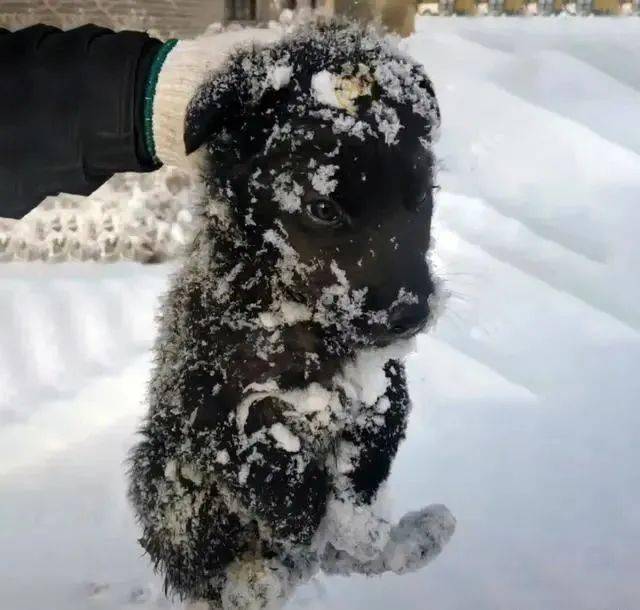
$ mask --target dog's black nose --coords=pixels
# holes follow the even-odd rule
[[[426,324],[429,313],[428,309],[425,305],[417,304],[404,304],[396,306],[389,315],[389,328],[394,335],[401,336],[410,336],[420,331]]]

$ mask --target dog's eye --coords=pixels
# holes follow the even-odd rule
[[[342,214],[338,204],[331,200],[326,198],[321,198],[315,200],[309,204],[307,209],[309,214],[315,222],[328,226],[334,226],[340,223],[342,218]]]

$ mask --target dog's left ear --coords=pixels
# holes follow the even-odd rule
[[[256,94],[246,82],[234,88],[230,87],[223,91],[218,90],[212,91],[216,87],[210,86],[202,89],[190,104],[187,114],[184,136],[185,152],[190,155],[208,141],[216,139],[223,134],[226,141],[224,148],[230,155],[223,161],[230,162],[246,159],[260,151],[278,116],[277,109],[285,107],[285,102],[291,91],[288,87],[275,88],[269,86]]]
[[[432,127],[432,129],[436,129],[440,126],[441,118],[441,113],[435,90],[432,82],[427,75],[422,67],[416,67],[413,71],[418,83],[418,86],[426,91],[426,95],[429,101],[429,105],[433,111],[435,123]]]
[[[281,106],[290,93],[289,87],[267,87],[257,94],[250,86],[247,78],[236,87],[226,86],[221,92],[217,83],[204,86],[193,99],[187,110],[184,131],[185,152],[189,155],[199,148],[208,140],[214,137],[225,129],[232,134],[241,132],[253,127],[256,131],[254,139],[258,132],[256,123],[263,127],[274,122],[276,116],[275,109]],[[258,137],[253,145],[258,143]]]
[[[247,100],[243,86],[237,88],[229,87],[222,91],[214,91],[214,83],[204,85],[194,97],[188,107],[185,122],[184,135],[185,153],[190,154],[199,148],[211,135],[220,131],[223,126],[227,125],[240,117],[244,111]]]

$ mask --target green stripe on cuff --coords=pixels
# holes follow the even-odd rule
[[[157,158],[153,133],[153,104],[159,75],[166,58],[170,52],[178,43],[178,39],[170,39],[162,45],[158,51],[153,61],[146,83],[144,101],[144,138],[148,153],[156,163],[161,163],[161,160]]]

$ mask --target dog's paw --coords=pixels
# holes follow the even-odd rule
[[[188,601],[183,605],[182,610],[218,610],[212,604],[206,601],[202,600],[196,600],[192,601]]]
[[[323,571],[328,574],[350,575],[356,573],[370,575],[378,575],[388,572],[399,574],[418,570],[439,554],[454,532],[456,523],[455,519],[446,507],[441,505],[433,505],[419,511],[408,513],[391,529],[386,545],[375,557],[364,561],[345,550],[336,548],[330,542],[325,548],[320,558]]]
[[[275,561],[271,561],[259,558],[255,559],[246,558],[235,563],[228,569],[226,583],[221,593],[222,610],[278,610],[282,607],[290,592],[289,574],[286,568]]]
[[[383,562],[386,570],[399,574],[420,569],[440,553],[455,531],[456,521],[450,511],[444,505],[432,505],[419,511],[408,513],[392,528],[389,541],[382,554]]]
[[[380,556],[388,542],[391,531],[391,524],[373,513],[371,507],[367,505],[360,505],[335,499],[328,508],[326,524],[327,530],[326,543],[337,550],[347,554],[359,561],[368,561]]]

